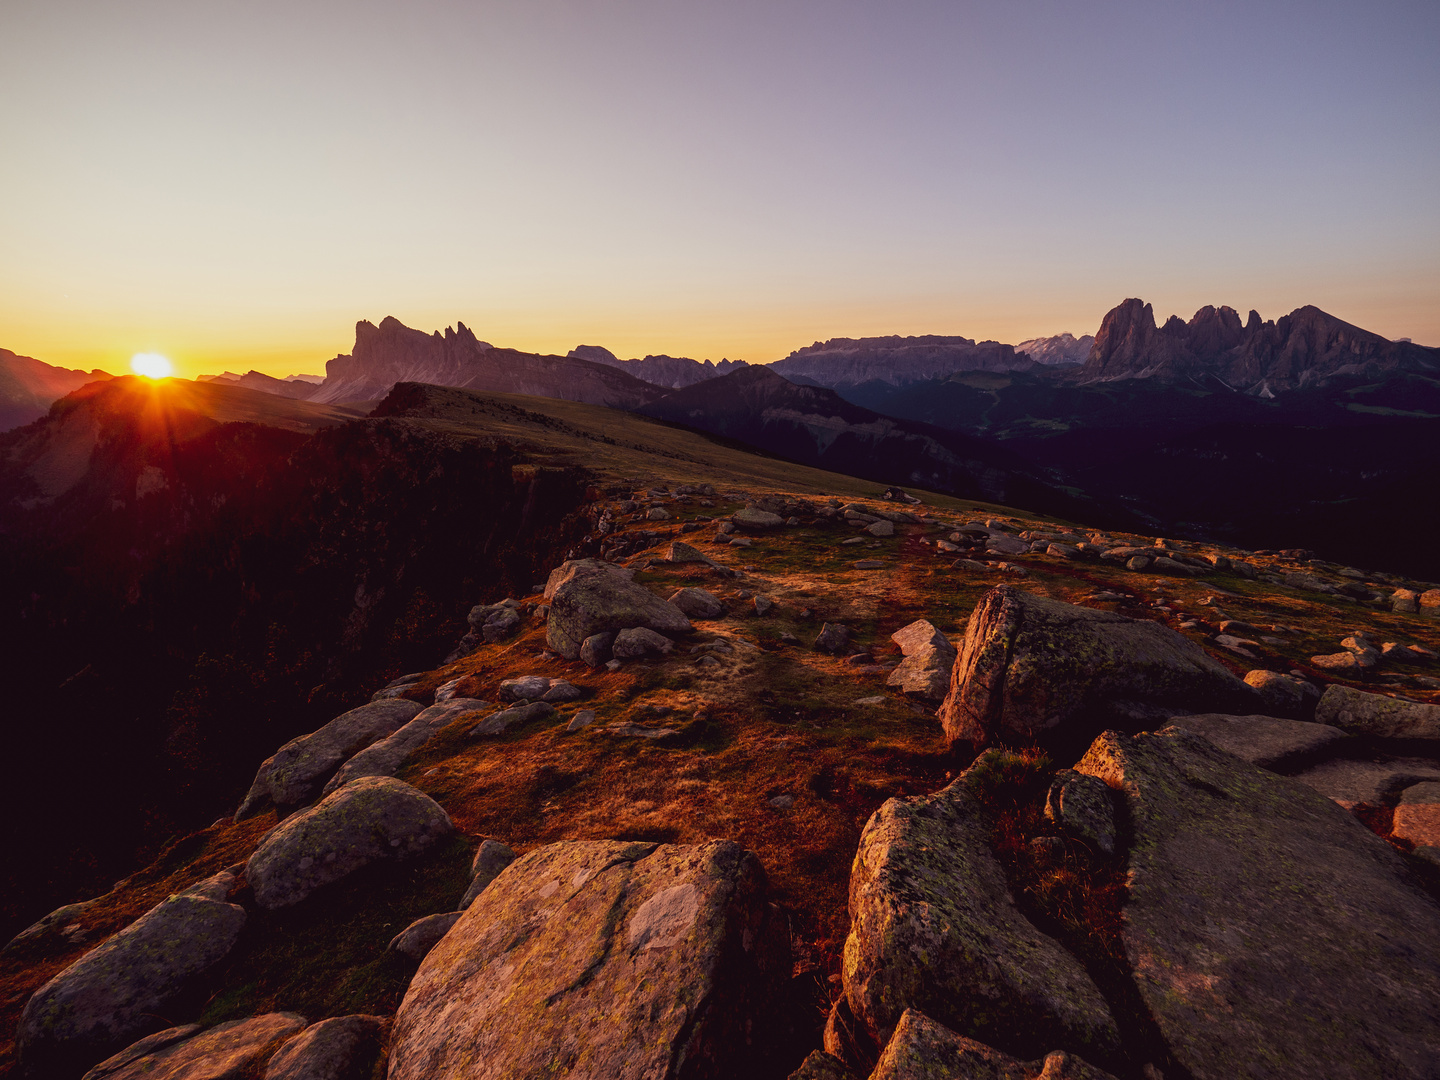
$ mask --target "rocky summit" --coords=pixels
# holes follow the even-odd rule
[[[118,871],[37,861],[29,893],[7,888],[8,943],[0,951],[0,1072],[49,1080],[601,1077],[792,1080],[1350,1080],[1435,1078],[1440,1057],[1440,584],[1380,566],[1331,562],[1301,548],[1253,549],[1059,520],[1041,511],[818,471],[658,420],[589,404],[402,384],[377,416],[293,431],[275,445],[293,469],[330,444],[341,493],[311,517],[302,498],[267,497],[246,542],[304,586],[305,603],[262,608],[223,569],[252,555],[177,531],[139,583],[198,588],[255,649],[199,650],[185,680],[159,693],[164,770],[107,778],[99,736],[132,722],[110,695],[102,726],[68,738],[86,776],[106,778],[104,805],[153,807]],[[459,331],[437,339],[385,324],[361,332],[360,359],[485,366],[495,351]],[[981,342],[829,342],[806,361],[866,365],[881,349],[914,350],[918,366],[977,351],[1003,365],[1019,362]],[[770,392],[771,374],[744,367],[676,393]],[[199,424],[193,440],[238,461],[255,426],[239,432]],[[646,388],[585,348],[570,363]],[[185,786],[184,802],[141,802],[160,780]],[[14,444],[54,465],[39,427]],[[102,476],[75,481],[90,506],[105,506]],[[284,397],[291,419],[320,406]],[[66,782],[56,753],[35,760]],[[403,483],[377,480],[408,461]]]

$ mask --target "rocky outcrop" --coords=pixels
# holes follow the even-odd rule
[[[764,873],[753,855],[724,840],[697,847],[577,840],[544,846],[517,860],[473,905],[421,964],[397,1013],[390,1054],[389,1080],[408,1080],[460,1074],[475,1060],[484,1060],[487,1074],[499,1076],[583,1075],[622,1078],[740,1076],[755,1065],[752,1042],[790,968],[784,932],[766,902]]]
[[[1025,371],[1036,366],[1029,356],[1018,355],[1015,347],[992,341],[979,342],[959,336],[926,335],[907,337],[895,336],[855,339],[838,338],[804,347],[768,367],[790,381],[834,388],[851,387],[874,381],[900,386],[965,371]]]
[[[257,905],[270,910],[296,905],[317,890],[379,860],[408,858],[420,854],[454,830],[449,817],[435,801],[409,785],[390,777],[362,777],[337,790],[317,805],[287,819],[268,834],[245,868]]]
[[[77,1075],[82,1069],[157,1027],[167,1008],[203,974],[229,954],[247,920],[242,907],[212,898],[218,881],[207,879],[198,890],[212,895],[179,895],[170,897],[45,983],[27,1002],[16,1037],[22,1064],[42,1075]]]
[[[233,817],[238,821],[253,816],[273,805],[284,813],[309,801],[320,793],[327,780],[350,757],[372,744],[393,734],[422,711],[423,705],[401,697],[375,701],[340,715],[316,731],[289,741],[261,765],[249,791]]]
[[[1107,1059],[1119,1050],[1119,1033],[1104,996],[1077,960],[1023,917],[1011,898],[1004,874],[990,847],[991,821],[981,786],[989,755],[984,755],[959,779],[935,795],[887,801],[865,826],[850,875],[850,932],[845,945],[842,977],[848,1009],[879,1045],[885,1045],[906,1009],[918,1009],[967,1036],[1028,1056],[1059,1047]]]
[[[948,742],[978,747],[999,741],[1077,749],[1107,727],[1129,729],[1166,720],[1174,712],[1254,713],[1259,696],[1191,641],[1162,624],[1132,619],[1112,612],[1079,607],[1003,585],[988,591],[972,613],[940,715]]]
[[[389,1021],[383,1017],[359,1014],[325,1019],[310,1026],[286,1043],[270,1058],[263,1080],[370,1080],[389,1028]]]
[[[454,697],[426,708],[388,737],[372,744],[346,761],[322,789],[322,794],[327,796],[355,779],[365,776],[394,776],[411,756],[453,721],[487,706],[486,702],[474,698]]]
[[[547,594],[551,604],[547,625],[547,645],[568,660],[578,659],[583,642],[592,635],[634,628],[642,628],[664,634],[686,633],[691,629],[690,621],[681,610],[619,573],[587,560],[589,565],[568,563],[557,572],[565,572],[558,584],[552,572],[553,591],[547,584]]]
[[[1440,907],[1410,881],[1396,852],[1350,815],[1298,782],[1261,771],[1180,728],[1128,737],[1110,731],[1098,738],[1076,768],[1111,785],[1123,797],[1133,832],[1123,942],[1137,988],[1176,1064],[1197,1080],[1263,1075],[1278,1080],[1323,1077],[1432,1077],[1440,1043]]]
[[[1357,690],[1335,683],[1327,688],[1316,707],[1315,720],[1320,723],[1331,725],[1351,734],[1388,739],[1440,741],[1440,705],[1430,705]]]
[[[100,1064],[85,1075],[84,1080],[232,1080],[257,1075],[277,1051],[306,1027],[306,1019],[295,1014],[277,1012],[222,1024],[177,1040],[167,1038],[171,1032],[128,1049]]]
[[[1006,1080],[1116,1080],[1112,1075],[1094,1067],[1076,1056],[1058,1050],[1033,1061],[1022,1061],[984,1044],[959,1035],[914,1009],[908,1009],[902,1016],[890,1041],[885,1048],[869,1080]]]

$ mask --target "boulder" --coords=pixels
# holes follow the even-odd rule
[[[1125,564],[1126,568],[1134,572],[1144,572],[1150,570],[1155,561],[1155,557],[1148,555],[1136,555],[1127,559]]]
[[[268,834],[247,864],[246,875],[258,906],[270,910],[296,905],[317,889],[380,860],[408,858],[420,854],[454,831],[449,817],[434,800],[409,785],[390,777],[362,777],[337,790],[316,805],[286,820]]]
[[[695,547],[683,542],[675,541],[670,546],[665,561],[671,563],[699,563],[709,566],[715,565],[711,560]]]
[[[459,905],[461,911],[467,909],[480,894],[516,857],[512,849],[502,842],[491,838],[485,838],[480,844],[472,861],[470,884]]]
[[[1440,588],[1434,588],[1421,593],[1418,598],[1418,604],[1422,612],[1429,615],[1440,614]]]
[[[1002,585],[988,591],[971,616],[940,715],[948,741],[978,747],[1000,740],[1018,746],[1036,742],[1059,749],[1077,748],[1106,728],[1132,729],[1161,721],[1178,711],[1253,713],[1260,697],[1189,639],[1161,624],[1133,619],[1110,611],[1079,607]]]
[[[1347,810],[1353,811],[1359,808],[1378,808],[1392,803],[1402,790],[1421,782],[1440,781],[1440,765],[1427,758],[1390,757],[1380,761],[1339,759],[1322,763],[1296,775],[1295,779]]]
[[[389,1060],[389,1080],[468,1075],[478,1059],[492,1076],[588,1076],[630,1080],[754,1075],[760,1053],[753,1049],[790,971],[785,925],[767,903],[764,873],[754,856],[725,840],[694,847],[611,841],[570,841],[543,846],[515,861],[420,964],[396,1015]]]
[[[461,910],[424,916],[416,920],[389,941],[387,949],[401,954],[417,963],[445,936],[462,915]]]
[[[140,1054],[138,1045],[121,1052],[87,1072],[83,1080],[233,1080],[256,1075],[282,1046],[306,1027],[305,1019],[295,1014],[277,1012],[221,1024],[185,1038],[157,1046],[151,1043]]]
[[[569,560],[550,572],[542,596],[547,603],[552,602],[556,593],[560,587],[577,577],[593,573],[606,573],[625,581],[633,580],[636,570],[596,559]]]
[[[73,1074],[162,1026],[164,1012],[204,973],[230,954],[247,919],[241,906],[195,894],[171,896],[51,978],[32,995],[24,1007],[16,1036],[20,1060],[25,1067],[43,1076]]]
[[[1325,1077],[1432,1077],[1440,1050],[1440,906],[1409,879],[1398,854],[1360,822],[1298,781],[1265,772],[1176,727],[1129,737],[1110,731],[1097,738],[1076,769],[1104,780],[1123,797],[1130,821],[1129,890],[1121,938],[1137,991],[1179,1069],[1197,1080],[1264,1076],[1273,1080]]]
[[[549,677],[532,675],[509,679],[501,682],[497,696],[503,701],[509,702],[535,700],[543,696],[550,688],[552,681]]]
[[[425,706],[401,697],[375,701],[340,715],[316,731],[289,741],[261,765],[246,797],[234,815],[236,822],[251,817],[274,805],[283,813],[308,802],[320,793],[327,780],[350,757],[379,740],[388,737],[417,716]]]
[[[1207,739],[1219,748],[1259,767],[1274,771],[1292,771],[1299,766],[1323,758],[1348,738],[1344,733],[1329,725],[1261,715],[1238,716],[1221,714],[1196,714],[1172,717],[1170,723]]]
[[[1392,835],[1397,839],[1411,844],[1416,855],[1440,866],[1440,782],[1430,781],[1409,786],[1404,789],[1394,810]]]
[[[1116,812],[1111,792],[1104,782],[1066,768],[1057,773],[1047,793],[1045,815],[1064,833],[1106,855],[1111,855],[1116,851],[1117,835]]]
[[[818,651],[837,654],[848,649],[850,642],[850,629],[843,624],[825,622],[813,643],[813,648]]]
[[[955,653],[955,648],[943,634],[928,620],[921,619],[913,622],[892,634],[891,639],[900,649],[903,655],[909,656],[928,647]]]
[[[726,605],[706,589],[689,587],[678,590],[669,597],[669,602],[691,619],[711,620],[722,617],[726,611]]]
[[[138,1040],[86,1072],[82,1080],[102,1080],[135,1062],[148,1057],[155,1052],[185,1040],[201,1030],[201,1025],[192,1023],[168,1028]]]
[[[1022,1061],[987,1045],[961,1036],[914,1009],[907,1009],[868,1080],[1116,1080],[1111,1074],[1096,1068],[1074,1055],[1057,1050],[1035,1061]]]
[[[1029,552],[1031,546],[1028,542],[1004,535],[992,535],[985,541],[985,549],[989,554],[1016,555]]]
[[[596,668],[604,666],[612,657],[612,649],[615,636],[613,632],[604,632],[589,636],[583,640],[579,654],[579,659],[589,667]]]
[[[894,687],[905,695],[936,706],[943,701],[948,691],[956,654],[951,648],[943,649],[932,646],[926,646],[906,656],[887,678],[887,686]]]
[[[789,1074],[787,1080],[861,1080],[839,1058],[820,1050],[815,1050],[808,1055],[798,1069]]]
[[[629,660],[652,656],[663,656],[674,650],[674,645],[668,638],[648,628],[640,627],[622,630],[617,634],[612,651],[614,659]]]
[[[513,599],[507,599],[496,604],[475,606],[469,613],[467,620],[473,633],[488,643],[496,643],[514,634],[521,625],[521,619],[518,602]]]
[[[471,737],[500,734],[509,728],[535,720],[548,718],[554,714],[555,708],[551,703],[543,701],[532,701],[492,713],[468,732]]]
[[[1025,919],[1012,900],[1002,868],[990,848],[991,822],[982,783],[993,752],[985,754],[949,786],[934,795],[887,801],[866,823],[852,868],[849,893],[851,929],[843,951],[843,988],[850,1012],[880,1046],[887,1042],[906,1008],[920,1009],[963,1034],[1028,1055],[1057,1047],[1090,1052],[1103,1061],[1118,1052],[1119,1035],[1105,999],[1077,959]]]
[[[889,520],[879,520],[867,526],[864,531],[873,536],[880,538],[886,538],[895,536],[895,527]]]
[[[1433,741],[1440,741],[1440,705],[1432,705],[1370,693],[1339,685],[1328,686],[1316,707],[1315,720],[1338,728],[1349,733],[1376,738]]]
[[[1309,719],[1320,696],[1320,690],[1307,680],[1291,675],[1260,669],[1249,671],[1244,678],[1245,683],[1257,691],[1268,714],[1303,719]]]
[[[65,905],[49,913],[14,936],[0,951],[0,955],[15,955],[26,951],[44,949],[67,935],[68,930],[80,916],[94,904],[94,899]]]
[[[552,704],[560,704],[579,700],[583,695],[582,690],[565,679],[551,679],[549,688],[541,697],[541,701]]]
[[[488,703],[478,699],[463,697],[454,697],[423,710],[393,734],[369,746],[345,762],[323,788],[322,795],[328,795],[353,780],[363,776],[395,776],[411,756],[454,720],[481,709],[488,708]]]
[[[595,634],[632,628],[642,628],[655,632],[670,634],[689,632],[691,624],[683,612],[640,585],[608,570],[591,569],[584,572],[577,571],[554,590],[547,628],[547,644],[567,660],[578,659],[583,641]]]
[[[1357,655],[1347,650],[1331,654],[1314,655],[1308,659],[1312,667],[1344,677],[1357,678],[1365,666]]]
[[[754,532],[767,531],[779,528],[784,525],[784,518],[777,514],[747,506],[731,515],[731,522],[741,529]]]
[[[365,1015],[349,1015],[326,1019],[311,1025],[284,1045],[270,1060],[264,1080],[370,1080],[381,1054],[390,1023],[384,1017]]]

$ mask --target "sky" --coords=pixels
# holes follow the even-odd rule
[[[1153,302],[1158,320],[1219,303],[1274,318],[1307,303],[1382,334],[1440,346],[1440,3],[1418,2],[1191,3],[1024,0],[917,2],[609,0],[283,0],[2,0],[0,25],[0,346],[62,366],[124,371],[133,352],[168,354],[182,376],[217,371],[315,372],[352,345],[354,322],[391,315],[427,331],[462,321],[493,344],[560,354],[581,343],[604,345],[623,357],[661,354],[768,361],[830,336],[939,333],[1010,342],[1060,332],[1093,333],[1107,310],[1131,295]]]

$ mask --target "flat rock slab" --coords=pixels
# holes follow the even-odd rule
[[[681,610],[640,585],[613,571],[593,568],[577,569],[554,590],[547,625],[547,645],[568,660],[578,659],[584,641],[595,634],[641,628],[664,634],[684,633],[691,630],[690,621]]]
[[[1323,763],[1295,775],[1296,779],[1347,810],[1362,806],[1377,807],[1390,801],[1404,788],[1420,782],[1440,780],[1440,764],[1430,759],[1397,757],[1380,761],[1358,760],[1335,760]]]
[[[948,741],[978,747],[999,741],[1018,746],[1035,743],[1066,750],[1081,747],[1106,727],[1129,730],[1162,721],[1179,711],[1209,711],[1240,714],[1255,712],[1260,696],[1191,641],[1160,623],[1132,619],[1109,611],[1075,606],[1003,585],[990,589],[971,616],[940,715]]]
[[[1059,1050],[1037,1060],[1023,1061],[982,1043],[961,1036],[912,1008],[904,1013],[868,1080],[1116,1080],[1112,1075],[1092,1066],[1077,1056]]]
[[[1273,770],[1296,766],[1319,758],[1348,738],[1345,733],[1329,725],[1260,715],[1234,716],[1222,714],[1198,714],[1172,717],[1169,723],[1206,738],[1221,749],[1257,766]]]
[[[136,1054],[133,1047],[101,1063],[85,1075],[84,1080],[238,1080],[257,1075],[278,1049],[306,1027],[306,1019],[291,1013],[271,1013],[247,1019],[221,1024],[178,1041],[171,1041],[160,1047],[148,1046],[145,1053]]]
[[[454,830],[448,815],[433,799],[408,784],[390,777],[364,777],[347,784],[316,805],[288,819],[268,834],[247,864],[246,874],[257,904],[268,911],[297,904],[318,889],[379,860],[417,856]]]
[[[1249,765],[1184,730],[1173,728],[1129,737],[1110,731],[1096,739],[1076,770],[1102,778],[1125,797],[1133,833],[1123,941],[1138,989],[1176,1063],[1197,1080],[1434,1077],[1440,1053],[1440,906],[1411,882],[1397,853],[1350,815],[1302,784]]]
[[[367,747],[345,762],[324,787],[322,795],[327,795],[361,776],[393,776],[398,773],[410,756],[420,749],[445,727],[461,717],[488,707],[485,701],[466,697],[453,697],[424,709],[393,734]]]
[[[1430,705],[1357,690],[1336,684],[1327,687],[1316,708],[1315,720],[1354,734],[1380,738],[1413,740],[1440,741],[1440,705]]]
[[[989,757],[988,753],[953,783],[935,795],[887,801],[866,823],[852,868],[849,895],[851,929],[844,948],[842,979],[849,1010],[880,1046],[888,1041],[906,1008],[919,1009],[968,1036],[1029,1054],[1056,1048],[1096,1051],[1096,1058],[1105,1060],[1118,1049],[1119,1035],[1105,999],[1077,960],[1022,915],[1011,899],[1004,875],[990,848],[991,824],[977,780]]]
[[[50,979],[26,1003],[16,1036],[22,1063],[42,1075],[71,1075],[162,1025],[161,1015],[198,977],[230,953],[247,919],[240,906],[200,896],[182,895],[170,897]]]
[[[397,1013],[390,1053],[389,1080],[427,1080],[440,1076],[505,1077],[591,1076],[628,1080],[748,1075],[747,1041],[790,972],[784,924],[771,916],[762,871],[754,856],[725,840],[695,847],[609,841],[576,841],[546,845],[518,859],[484,892],[420,966]]]
[[[424,707],[417,702],[396,698],[375,701],[340,715],[316,731],[289,741],[261,765],[249,791],[233,818],[238,821],[257,814],[273,804],[283,812],[307,802],[320,793],[323,785],[343,762],[378,740],[388,737],[419,714]]]
[[[265,1073],[265,1080],[370,1080],[389,1029],[389,1021],[384,1017],[356,1014],[323,1020],[312,1025],[286,1043],[270,1060]]]

